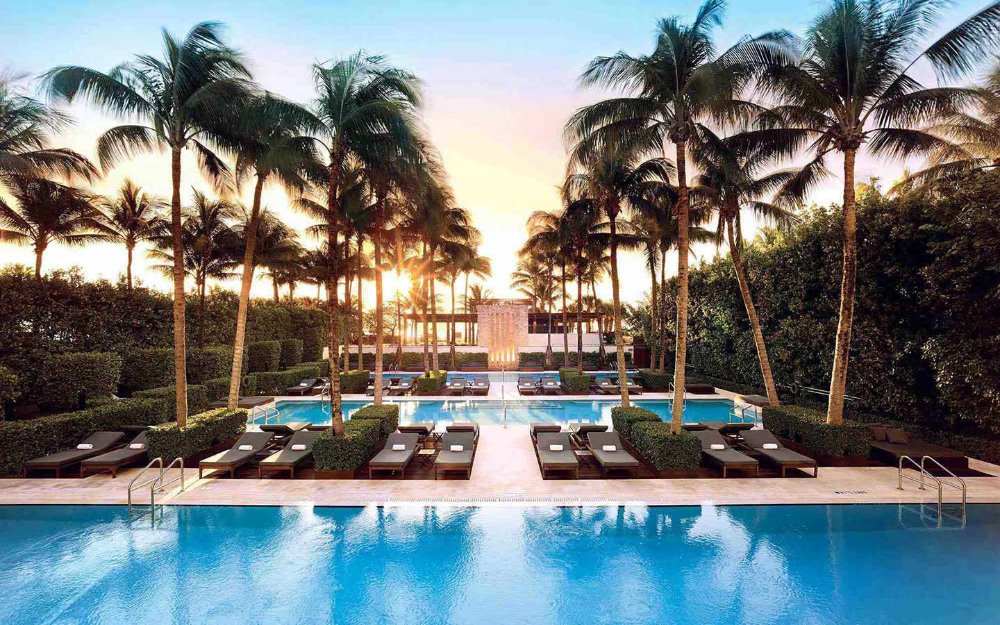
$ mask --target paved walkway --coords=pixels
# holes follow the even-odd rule
[[[542,480],[526,425],[483,425],[471,480],[373,480],[243,479],[213,478],[197,479],[197,469],[185,472],[186,491],[168,493],[157,500],[178,505],[353,505],[423,503],[446,503],[484,505],[496,503],[607,505],[621,503],[657,505],[744,504],[901,503],[935,500],[932,490],[920,491],[915,484],[905,483],[905,491],[897,490],[897,470],[891,467],[821,468],[818,478],[754,478]],[[128,481],[139,471],[127,470],[114,479],[102,474],[80,479],[0,479],[0,504],[125,504]],[[1000,503],[1000,467],[972,460],[970,467],[998,477],[966,478],[971,503]],[[957,491],[945,492],[946,501],[957,501]]]

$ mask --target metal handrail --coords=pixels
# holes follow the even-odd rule
[[[132,505],[132,492],[137,489],[153,483],[162,477],[164,470],[162,457],[157,457],[152,460],[129,482],[127,496],[128,510],[131,511]],[[135,483],[155,464],[159,464],[159,474],[153,479],[137,485]]]
[[[954,488],[961,491],[962,495],[962,508],[964,513],[967,501],[967,486],[966,482],[944,466],[932,456],[924,456],[921,459],[920,467],[922,471],[938,480],[940,484]],[[957,483],[952,482],[935,477],[926,470],[924,466],[928,460],[935,464],[939,469],[943,471],[949,476],[957,481]]]
[[[182,492],[185,488],[184,475],[184,467],[183,458],[177,457],[164,469],[162,470],[160,475],[150,483],[150,511],[154,521],[156,509],[155,500],[155,494],[164,492],[168,486],[180,481],[180,489]],[[180,476],[167,482],[162,481],[168,470],[179,464]]]
[[[932,456],[923,456],[919,464],[914,458],[904,455],[899,458],[897,490],[903,490],[903,479],[919,484],[919,490],[926,490],[926,479],[933,481],[937,490],[937,503],[938,527],[941,527],[943,519],[943,486],[948,486],[961,490],[962,494],[961,511],[961,519],[964,525],[966,514],[967,490],[965,481],[946,468]],[[954,479],[958,480],[958,484],[941,479],[929,472],[925,466],[928,459]],[[904,465],[908,461],[915,469],[919,471],[919,478],[904,473]]]

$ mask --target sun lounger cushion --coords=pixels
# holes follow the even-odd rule
[[[84,442],[92,445],[91,449],[82,450],[76,448],[68,449],[46,456],[29,460],[24,464],[28,467],[50,468],[57,466],[63,467],[71,465],[98,454],[109,449],[121,441],[125,437],[123,432],[97,432],[87,437]]]
[[[442,442],[442,449],[435,460],[435,464],[446,467],[455,467],[468,466],[472,464],[475,441],[475,435],[471,432],[447,432],[443,435]],[[451,448],[456,445],[462,446],[462,451],[453,451]]]
[[[909,442],[909,438],[904,430],[900,428],[886,428],[885,430],[887,442],[895,444],[905,444]]]
[[[312,431],[302,430],[292,435],[288,446],[264,459],[260,463],[263,467],[274,466],[294,466],[311,456],[314,443],[321,433],[318,431]]]
[[[383,449],[370,461],[369,466],[383,468],[391,467],[404,468],[414,457],[418,450],[420,434],[414,432],[408,433],[397,432],[390,434]],[[402,445],[402,450],[395,448]]]
[[[879,442],[885,442],[887,439],[886,428],[882,426],[873,426],[871,429],[872,436],[874,441]]]
[[[624,450],[621,440],[617,432],[592,432],[587,434],[588,445],[596,460],[605,468],[636,468],[640,466],[640,462]],[[614,450],[605,449],[613,446]]]
[[[214,455],[201,461],[200,465],[241,465],[247,462],[258,452],[263,450],[273,438],[273,434],[266,432],[247,432],[242,435],[232,449]]]
[[[574,468],[579,466],[579,460],[570,447],[569,433],[560,432],[539,432],[537,438],[537,450],[539,461],[543,468]]]

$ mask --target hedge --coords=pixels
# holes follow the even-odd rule
[[[246,349],[248,359],[247,368],[247,372],[266,372],[278,370],[280,363],[282,347],[280,341],[260,341],[247,344]]]
[[[321,377],[319,368],[314,365],[300,365],[284,371],[274,371],[260,372],[247,376],[253,379],[254,393],[261,395],[282,395],[285,389],[298,383],[303,379]]]
[[[325,328],[318,326],[309,326],[301,327],[297,335],[303,342],[302,360],[307,361],[315,361],[320,360],[323,356],[323,351],[326,343]]]
[[[280,341],[281,348],[280,355],[280,361],[279,366],[283,369],[298,365],[302,362],[303,356],[303,341],[300,339],[293,338],[291,339],[285,339]]]
[[[29,459],[42,456],[75,446],[92,433],[98,431],[120,431],[126,426],[149,426],[166,422],[173,415],[166,410],[166,405],[163,401],[152,399],[127,399],[84,410],[26,420],[0,422],[0,475],[7,476],[21,475],[24,463]]]
[[[342,372],[340,376],[341,392],[345,394],[361,394],[365,393],[370,380],[370,373],[366,370],[353,370],[355,371]]]
[[[121,386],[124,393],[131,394],[137,391],[164,387],[174,385],[174,353],[172,348],[145,348],[124,351]],[[202,349],[192,348],[187,349],[187,380],[189,384],[200,384],[208,380],[226,375],[231,371],[233,354],[231,347],[221,346],[213,346]]]
[[[560,371],[560,383],[563,390],[568,393],[577,394],[587,393],[590,387],[592,380],[590,376],[578,370],[561,368]]]
[[[824,412],[800,406],[784,404],[777,407],[764,407],[763,412],[763,426],[776,435],[790,439],[802,444],[814,453],[823,455],[855,457],[868,456],[870,449],[870,430],[867,424],[845,421],[844,425],[827,425]]]
[[[643,387],[651,391],[666,392],[670,391],[671,385],[673,381],[673,372],[661,372],[650,369],[640,369],[638,372],[638,377]]]
[[[677,469],[692,470],[699,468],[701,460],[701,445],[699,439],[691,433],[683,429],[677,434],[671,433],[670,424],[657,419],[656,421],[642,421],[633,423],[629,440],[633,447],[657,470]]]
[[[436,372],[431,371],[429,376],[422,375],[416,378],[415,383],[414,394],[419,395],[437,395],[445,384],[447,377],[447,371],[440,370]]]
[[[102,401],[109,400],[113,394],[117,392],[122,368],[122,358],[115,352],[78,352],[52,355],[46,362],[45,367],[41,373],[40,382],[43,391],[41,404],[46,407],[56,409],[69,409],[77,407],[79,394],[82,390],[90,401]]]
[[[175,414],[175,386],[165,386],[167,387],[154,388],[136,392],[131,396],[137,398],[150,398],[159,400],[165,402],[170,416]],[[190,414],[199,412],[205,409],[209,402],[208,390],[206,386],[189,384],[187,388],[188,412]]]
[[[200,349],[187,349],[187,380],[189,384],[200,384],[210,379],[217,378],[230,373],[232,369],[233,352],[231,347],[223,346],[213,346]],[[172,370],[172,358],[171,361],[171,375],[173,375]]]
[[[648,410],[634,406],[627,407],[621,406],[614,406],[611,411],[611,416],[613,429],[626,439],[631,439],[633,425],[640,422],[661,422],[660,417],[654,413]]]
[[[378,451],[383,424],[379,419],[357,419],[352,418],[345,423],[344,435],[338,437],[329,429],[321,434],[314,443],[313,454],[317,470],[337,471],[355,471],[372,457]]]
[[[361,420],[378,420],[381,424],[381,434],[383,438],[395,431],[399,423],[399,406],[396,404],[384,404],[380,406],[368,405],[363,407],[354,412],[350,417],[350,421]]]
[[[148,430],[146,439],[149,457],[162,457],[166,463],[178,457],[187,459],[199,454],[222,442],[236,437],[244,431],[247,419],[247,411],[240,409],[231,411],[224,408],[192,415],[188,418],[187,425],[182,430],[175,422],[158,426]]]
[[[18,394],[18,377],[14,372],[0,364],[0,410],[3,410],[7,403],[17,398]]]
[[[202,384],[206,387],[207,395],[209,402],[228,398],[230,381],[231,377],[227,376],[207,380]],[[253,375],[246,375],[243,379],[239,393],[242,396],[251,396],[255,395],[256,385],[256,377]]]

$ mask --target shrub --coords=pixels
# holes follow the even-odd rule
[[[582,370],[578,367],[559,367],[558,372],[561,380],[563,377],[577,375],[582,374]]]
[[[349,393],[354,394],[365,393],[368,384],[370,379],[370,373],[366,370],[356,370],[354,371],[344,372],[340,374],[341,392],[346,394]]]
[[[657,419],[656,421],[648,420],[633,422],[629,439],[633,447],[657,470],[677,469],[694,470],[700,466],[701,454],[701,445],[699,439],[689,432],[682,430],[676,434],[671,433],[669,424]]]
[[[332,430],[327,430],[318,437],[313,448],[316,468],[320,470],[337,471],[355,471],[376,453],[381,438],[382,422],[375,419],[360,419],[356,420],[352,418],[346,422],[343,436],[334,436]]]
[[[586,394],[591,384],[591,377],[583,373],[573,374],[561,375],[560,378],[561,387],[565,392],[575,394]]]
[[[231,373],[233,354],[231,347],[221,346],[214,346],[201,349],[187,349],[187,381],[192,384],[200,384],[210,379],[217,378]],[[172,350],[171,352],[170,376],[173,376]]]
[[[120,431],[126,426],[146,426],[164,423],[170,416],[163,401],[152,399],[127,399],[84,410],[26,420],[0,422],[0,475],[7,476],[20,475],[27,460],[72,447],[95,431]]]
[[[203,382],[203,386],[206,386],[207,395],[209,402],[228,398],[229,389],[231,377],[227,376],[210,379]],[[253,394],[246,392],[246,387],[249,380],[255,380],[254,376],[245,376],[240,391],[241,396]]]
[[[79,352],[53,355],[47,361],[41,376],[41,385],[43,390],[42,403],[47,407],[58,409],[69,409],[77,406],[79,392],[84,391],[89,401],[108,400],[118,388],[122,363],[121,357],[115,352]]]
[[[377,420],[382,424],[381,431],[382,438],[395,431],[399,423],[399,406],[395,404],[384,404],[380,406],[368,405],[363,407],[354,412],[351,416],[350,421],[367,419],[370,420]]]
[[[419,395],[434,395],[439,394],[439,392],[444,385],[447,377],[447,372],[442,370],[437,372],[431,371],[429,376],[422,376],[417,377],[415,383],[414,394]]]
[[[280,341],[262,341],[247,344],[248,365],[247,372],[265,372],[278,370],[281,356],[281,345]]]
[[[18,395],[18,379],[16,374],[12,371],[4,366],[0,365],[0,410],[2,410],[4,405],[9,401],[16,399]]]
[[[322,358],[326,339],[325,336],[325,327],[318,325],[310,325],[302,328],[298,335],[303,342],[302,359],[309,361],[316,361]]]
[[[612,424],[615,431],[627,439],[631,439],[632,435],[632,428],[636,423],[643,422],[661,422],[660,417],[654,413],[648,410],[634,406],[627,407],[621,406],[614,406],[611,411]]]
[[[294,339],[285,339],[280,341],[281,348],[280,355],[280,367],[284,369],[298,365],[302,362],[303,354],[303,346],[304,344],[302,340],[293,338]]]
[[[652,369],[642,369],[638,371],[638,377],[643,387],[653,391],[661,391],[665,392],[670,390],[673,379],[673,372],[659,372]]]
[[[300,365],[285,371],[272,371],[255,373],[250,376],[254,381],[254,394],[265,395],[281,395],[285,389],[296,384],[303,379],[321,377],[318,368],[314,365]]]
[[[163,387],[174,383],[173,348],[149,348],[123,351],[123,364],[121,378],[121,388],[127,394],[132,394],[136,391]]]
[[[764,407],[763,412],[763,426],[775,434],[799,442],[815,453],[830,456],[846,456],[850,457],[867,456],[870,450],[870,433],[868,425],[847,421],[842,425],[827,425],[825,414],[819,411],[799,406],[785,404],[777,407]]]
[[[162,401],[167,406],[168,414],[175,415],[175,386],[168,386],[158,388],[144,390],[134,393],[132,397],[139,398],[150,398]],[[207,386],[199,385],[189,385],[187,387],[188,410],[189,414],[200,412],[206,408],[209,402]]]
[[[184,429],[178,427],[176,423],[169,423],[152,428],[147,433],[148,457],[162,457],[166,463],[178,457],[187,459],[197,455],[224,441],[234,438],[244,431],[248,415],[245,410],[230,410],[223,408],[191,415]]]

